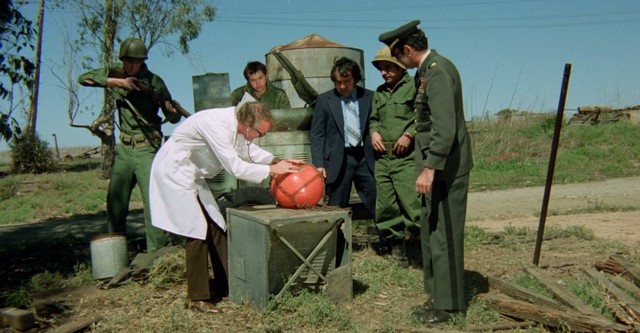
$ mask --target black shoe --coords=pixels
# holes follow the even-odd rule
[[[433,298],[430,297],[427,301],[424,302],[422,307],[424,311],[429,311],[434,309],[434,303]]]
[[[391,246],[391,249],[390,254],[393,259],[398,262],[400,266],[404,268],[408,268],[409,266],[409,262],[406,251],[404,243],[401,241]]]
[[[428,310],[424,310],[424,308],[420,308],[418,311],[414,311],[413,314],[414,318],[421,322],[425,324],[439,324],[448,322],[452,320],[454,314],[458,312],[454,311],[449,311],[434,309]]]

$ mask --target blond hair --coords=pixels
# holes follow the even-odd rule
[[[268,108],[265,103],[259,102],[248,102],[241,105],[236,114],[236,117],[239,123],[251,127],[253,127],[260,123],[260,122],[265,121],[273,125],[274,121],[272,114]]]

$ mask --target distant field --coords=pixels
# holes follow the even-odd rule
[[[64,159],[65,156],[70,155],[75,158],[80,154],[94,147],[85,146],[80,147],[71,147],[59,148],[60,158]],[[0,165],[9,164],[10,162],[10,151],[0,151]],[[58,157],[54,148],[53,152],[54,156]]]

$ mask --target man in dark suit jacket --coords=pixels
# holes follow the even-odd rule
[[[348,205],[353,182],[362,201],[373,217],[375,210],[376,187],[373,172],[375,160],[369,130],[369,118],[371,111],[373,92],[355,85],[362,79],[360,68],[357,63],[350,59],[343,57],[336,61],[331,71],[331,78],[334,83],[335,88],[320,95],[317,100],[313,115],[311,127],[311,145],[312,163],[325,176],[326,186],[326,193],[329,199],[329,205],[344,207]]]

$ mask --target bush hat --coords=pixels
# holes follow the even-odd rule
[[[406,70],[406,66],[392,56],[390,50],[388,46],[383,46],[376,54],[374,59],[372,60],[372,64],[379,70],[380,70],[379,66],[379,62],[386,61],[390,62],[395,64],[404,70]]]

